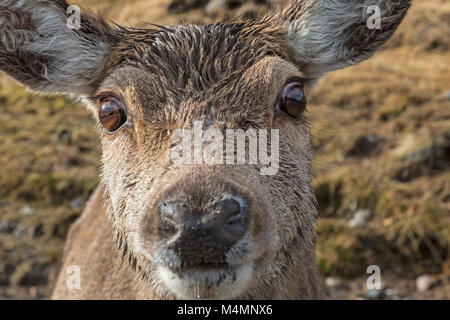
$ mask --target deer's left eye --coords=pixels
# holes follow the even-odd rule
[[[307,102],[305,94],[303,88],[303,84],[300,82],[294,81],[289,83],[285,86],[281,95],[279,105],[279,109],[293,118],[298,118],[302,115],[306,108]]]
[[[116,131],[122,127],[127,121],[127,116],[123,105],[117,98],[109,97],[102,100],[98,115],[99,115],[99,120],[102,125],[108,133],[112,133]]]

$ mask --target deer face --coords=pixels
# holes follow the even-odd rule
[[[115,121],[111,128],[109,118],[116,119],[117,114],[109,112],[109,117],[100,121],[103,146],[103,178],[108,188],[110,215],[117,226],[117,234],[145,273],[155,272],[157,278],[178,297],[231,297],[243,291],[250,283],[254,272],[264,272],[279,250],[281,243],[290,243],[300,229],[307,242],[313,241],[313,226],[316,216],[315,202],[310,183],[311,152],[306,121],[302,112],[294,113],[296,106],[301,112],[305,105],[305,96],[289,103],[291,115],[285,108],[286,95],[293,93],[285,88],[293,85],[304,96],[311,83],[292,64],[268,51],[276,49],[276,43],[267,48],[264,36],[253,39],[253,47],[239,47],[246,39],[240,34],[228,37],[226,44],[219,41],[225,34],[242,31],[231,25],[222,24],[200,28],[193,26],[169,28],[152,34],[154,45],[144,45],[146,60],[133,56],[133,64],[120,64],[102,84],[91,100],[93,111],[120,107],[123,119]],[[226,163],[225,159],[220,163],[195,162],[194,145],[190,161],[179,163],[173,159],[174,131],[182,128],[190,134],[196,125],[201,127],[203,137],[215,129],[217,134],[207,141],[200,139],[204,151],[216,142],[227,146],[226,133],[230,130],[249,132],[262,130],[279,135],[279,148],[273,151],[282,159],[273,174],[264,174],[263,168],[269,169],[259,161],[253,164]],[[252,151],[249,140],[244,149],[247,159]],[[121,50],[130,51],[126,43]],[[239,146],[233,142],[236,153]],[[193,133],[191,144],[195,142]]]
[[[265,291],[276,290],[284,268],[292,267],[293,255],[311,253],[317,212],[311,185],[311,150],[305,108],[314,80],[326,72],[354,64],[367,58],[390,37],[406,11],[410,1],[361,2],[357,1],[292,1],[260,21],[234,21],[201,27],[191,26],[155,28],[150,30],[115,28],[88,14],[82,14],[81,30],[68,29],[64,23],[67,4],[62,1],[8,2],[0,7],[0,68],[34,90],[75,93],[83,99],[98,120],[103,152],[102,180],[106,187],[105,203],[118,247],[144,281],[163,296],[181,298],[247,298],[265,282]],[[225,135],[231,131],[249,133],[248,142],[240,146],[231,139],[234,150],[223,153],[213,164],[205,161],[205,150],[214,150],[215,156],[231,146]],[[376,3],[381,9],[381,28],[373,31],[367,27],[363,8]],[[180,142],[180,136],[192,152],[190,160],[181,162],[174,159],[174,150]],[[263,143],[273,157],[269,163],[260,160]],[[196,128],[201,130],[200,157],[195,145]],[[244,162],[235,164],[240,152],[244,152]],[[249,141],[258,137],[256,145]],[[227,162],[225,156],[234,158]],[[256,161],[249,160],[256,154]]]
[[[110,215],[117,227],[116,234],[145,274],[154,274],[175,296],[183,298],[229,298],[244,291],[251,283],[254,272],[264,273],[283,243],[290,243],[300,229],[307,242],[312,241],[314,221],[316,217],[315,202],[310,183],[311,152],[306,122],[304,114],[306,90],[311,84],[292,64],[269,51],[278,49],[282,56],[284,48],[273,42],[269,48],[264,42],[266,35],[253,39],[253,47],[241,46],[247,39],[240,33],[245,24],[238,28],[230,24],[200,27],[192,26],[167,28],[153,33],[149,44],[142,44],[146,59],[132,57],[132,63],[118,65],[89,100],[93,111],[100,114],[106,109],[106,117],[99,119],[103,146],[103,178],[108,190]],[[263,169],[268,167],[260,162],[237,164],[237,160],[227,164],[224,153],[221,163],[207,163],[202,153],[199,163],[196,158],[194,133],[189,146],[192,151],[192,159],[180,163],[173,159],[175,131],[183,128],[188,135],[196,126],[201,128],[203,136],[200,141],[203,153],[214,143],[222,144],[224,151],[227,146],[226,133],[231,130],[247,132],[265,130],[269,133],[266,145],[271,143],[271,133],[278,134],[278,149],[273,151],[283,159],[268,175]],[[253,151],[249,140],[243,150],[248,159]],[[301,95],[297,101],[284,101],[296,92]],[[127,42],[122,44],[121,51],[130,52]],[[205,142],[205,138],[214,129],[217,134]],[[236,157],[239,145],[233,141]],[[229,34],[225,43],[220,40]],[[291,110],[285,110],[287,102]],[[115,113],[109,109],[121,109]]]

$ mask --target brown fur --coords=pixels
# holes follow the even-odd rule
[[[136,29],[111,26],[89,14],[83,14],[84,27],[61,38],[81,52],[80,66],[83,74],[62,64],[72,63],[65,53],[50,51],[40,43],[52,35],[37,36],[33,31],[43,15],[37,14],[39,8],[19,1],[3,0],[16,3],[15,8],[0,7],[0,68],[34,90],[76,93],[83,98],[97,119],[98,104],[101,98],[112,93],[120,96],[131,122],[112,135],[99,128],[102,144],[102,183],[93,195],[82,216],[70,230],[65,250],[64,264],[53,295],[54,299],[172,299],[181,297],[259,299],[316,299],[326,297],[316,264],[313,245],[317,215],[316,202],[311,185],[312,152],[306,115],[294,120],[276,111],[278,98],[287,80],[293,78],[315,78],[327,71],[354,64],[369,57],[391,35],[405,14],[409,1],[386,1],[380,5],[383,10],[383,29],[374,31],[363,28],[364,18],[354,0],[343,1],[335,8],[336,1],[289,1],[278,11],[256,21],[233,21],[204,26],[177,26]],[[248,283],[238,289],[216,290],[207,286],[184,292],[183,285],[167,285],[160,267],[178,262],[161,237],[161,222],[156,205],[170,193],[182,198],[192,207],[206,208],[230,191],[242,195],[251,203],[247,235],[235,259],[249,261],[252,265]],[[272,176],[260,175],[261,165],[180,165],[170,159],[171,135],[176,128],[191,128],[194,121],[201,121],[204,128],[215,128],[223,132],[227,129],[278,129],[280,134],[280,160],[278,172]],[[68,275],[64,272],[72,264],[81,268],[81,290],[69,290],[66,285]],[[55,21],[46,22],[54,29],[61,14],[58,8],[67,8],[65,1],[38,0],[39,5],[54,9]],[[305,79],[306,96],[310,94],[314,81]],[[324,29],[314,22],[314,18],[323,22]],[[42,52],[29,52],[30,48],[41,48]],[[233,270],[233,278],[240,277],[239,271]],[[353,28],[338,28],[344,22]],[[183,263],[177,269],[182,276]],[[331,42],[330,30],[336,31]],[[71,76],[75,81],[70,89]],[[355,12],[348,12],[355,5]]]

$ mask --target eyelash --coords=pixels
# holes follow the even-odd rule
[[[92,101],[98,102],[97,103],[98,105],[102,105],[101,104],[104,100],[112,97],[118,99],[119,101],[123,101],[122,96],[122,95],[113,91],[103,91],[88,98]]]

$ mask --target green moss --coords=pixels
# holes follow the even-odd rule
[[[316,245],[316,253],[320,272],[324,275],[329,276],[354,276],[362,272],[367,265],[365,258],[362,252],[363,248],[359,241],[357,232],[348,227],[344,222],[332,219],[322,219],[318,229],[318,239]]]

